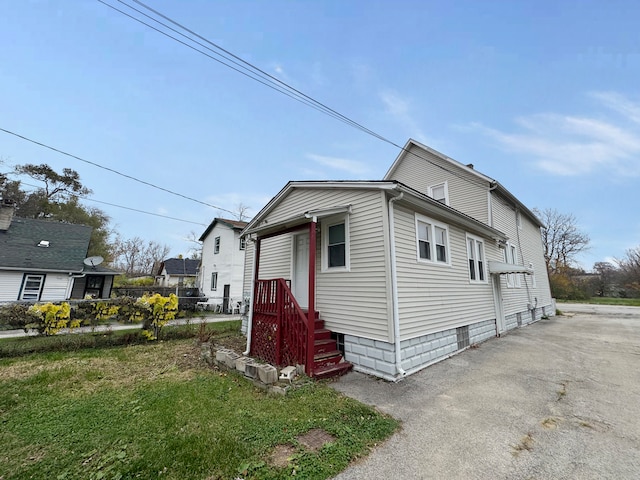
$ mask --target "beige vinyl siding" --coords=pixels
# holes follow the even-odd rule
[[[386,214],[386,203],[384,194],[376,190],[350,190],[333,196],[333,205],[352,204],[352,213],[348,218],[349,226],[350,272],[321,271],[319,262],[317,272],[316,297],[317,307],[328,328],[337,332],[390,342],[392,330],[387,271],[388,259],[386,248],[384,229],[388,228],[384,218]],[[321,243],[319,234],[318,252],[320,252]]]
[[[249,297],[251,290],[251,284],[253,280],[253,266],[255,250],[255,245],[253,241],[247,240],[246,244],[245,253],[244,267],[243,282],[243,297]]]
[[[46,276],[44,286],[41,295],[41,301],[58,301],[67,299],[67,291],[71,277],[66,274],[57,273],[53,274],[49,272]]]
[[[20,289],[23,277],[23,272],[8,272],[0,272],[0,301],[14,301],[18,300]]]
[[[396,207],[395,224],[399,307],[402,340],[495,318],[492,290],[490,283],[470,283],[469,278],[465,231],[453,225],[448,224],[450,266],[417,262],[415,215],[413,211]],[[420,213],[429,217],[428,211]],[[485,246],[491,242],[485,239]]]
[[[409,151],[393,171],[389,180],[396,180],[424,194],[429,194],[429,187],[446,181],[448,185],[448,194],[450,206],[488,225],[488,200],[487,193],[489,185],[481,179],[449,162],[443,160],[437,156],[416,146],[412,146]],[[411,153],[418,155],[423,158],[419,158]]]
[[[320,219],[320,231],[317,236],[316,281],[316,308],[329,329],[337,332],[386,341],[390,340],[390,309],[388,299],[387,256],[385,252],[384,229],[386,224],[383,220],[386,206],[383,193],[378,189],[334,189],[300,188],[292,191],[269,215],[268,222],[273,223],[284,219],[302,215],[305,211],[345,205],[352,205],[352,213],[348,215],[350,260],[349,271],[322,271],[322,229],[337,217]],[[266,240],[261,247],[260,279],[280,277],[290,278],[292,257],[291,233]]]
[[[551,302],[548,279],[542,251],[542,243],[539,229],[525,214],[520,215],[522,228],[517,227],[515,207],[511,205],[508,201],[499,195],[493,193],[492,198],[493,219],[495,228],[504,232],[509,238],[508,243],[516,247],[518,265],[527,266],[532,262],[536,276],[536,288],[533,287],[533,279],[530,275],[519,274],[514,287],[507,286],[507,275],[500,275],[503,300],[504,314],[509,315],[526,310],[528,304],[535,305],[535,299],[538,299],[538,306],[547,305]],[[501,249],[493,260],[504,262],[504,253]]]
[[[291,279],[292,241],[292,234],[286,234],[280,236],[268,238],[261,241],[261,252],[259,264],[259,279],[269,279],[280,278]]]

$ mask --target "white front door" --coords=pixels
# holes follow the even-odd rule
[[[303,233],[294,235],[293,242],[293,258],[292,281],[292,291],[299,305],[303,308],[308,308],[309,272],[309,233]]]

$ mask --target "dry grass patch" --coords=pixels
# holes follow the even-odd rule
[[[534,441],[533,437],[531,433],[527,433],[520,441],[519,443],[513,446],[513,455],[515,456],[519,455],[522,451],[531,451],[533,448]]]

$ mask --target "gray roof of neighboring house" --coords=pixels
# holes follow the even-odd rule
[[[220,218],[215,218],[200,237],[198,241],[204,241],[204,240],[215,226],[218,222],[219,223],[223,224],[232,229],[240,231],[246,227],[247,222],[235,220]]]
[[[164,268],[169,275],[178,276],[195,276],[198,268],[200,264],[200,260],[194,259],[189,259],[171,258],[164,260],[159,269],[160,274]]]
[[[79,273],[83,271],[83,261],[86,257],[92,229],[88,226],[41,220],[14,217],[7,231],[0,231],[0,269],[28,271],[59,271]],[[48,242],[48,246],[37,246],[43,241]]]

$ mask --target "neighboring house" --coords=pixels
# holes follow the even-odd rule
[[[243,277],[245,257],[245,240],[240,235],[241,231],[248,224],[245,222],[221,218],[215,218],[198,240],[202,242],[202,255],[201,268],[199,274],[199,287],[203,295],[208,298],[208,303],[224,312],[231,312],[238,311],[243,299]]]
[[[242,231],[248,240],[245,285],[253,300],[246,324],[251,353],[275,364],[304,364],[307,375],[323,376],[348,369],[351,363],[356,370],[394,381],[484,340],[555,313],[544,261],[539,219],[497,181],[410,139],[382,181],[294,181],[287,184]]]
[[[88,265],[83,262],[86,257],[92,229],[88,226],[41,220],[13,217],[14,206],[2,202],[0,206],[0,301],[54,302],[71,299],[82,299],[88,296],[95,298],[110,298],[113,281],[116,272],[98,265]]]
[[[154,274],[156,285],[165,287],[176,286],[195,286],[197,277],[198,270],[200,265],[200,260],[195,259],[171,258],[160,262]]]

